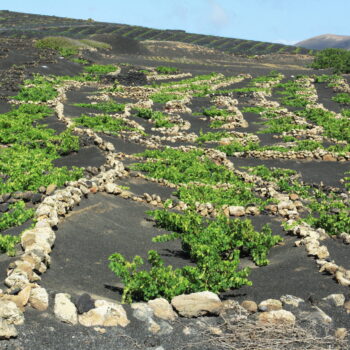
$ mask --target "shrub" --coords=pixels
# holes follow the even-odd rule
[[[88,66],[84,68],[85,72],[92,74],[107,74],[116,71],[117,67],[114,65],[102,65],[94,64],[90,66]]]
[[[204,219],[198,214],[191,210],[186,211],[185,214],[179,214],[164,210],[157,210],[149,213],[154,217],[158,226],[174,232],[174,233],[157,236],[152,240],[156,242],[164,242],[175,239],[180,239],[184,251],[196,265],[175,269],[171,266],[166,267],[158,254],[154,251],[149,251],[147,258],[152,267],[149,271],[139,270],[143,263],[142,259],[138,255],[129,263],[121,254],[114,254],[109,257],[110,262],[109,267],[120,277],[125,285],[122,302],[132,302],[132,300],[148,300],[158,297],[164,297],[168,299],[180,294],[208,290],[216,293],[232,288],[237,288],[245,284],[252,285],[248,278],[249,268],[239,269],[239,259],[241,255],[250,255],[257,265],[264,265],[268,263],[267,256],[268,250],[282,239],[278,236],[273,236],[270,228],[266,224],[260,232],[256,232],[250,220],[230,219],[224,216],[219,216],[214,220]]]
[[[343,49],[329,48],[317,52],[314,60],[311,66],[312,68],[319,69],[331,68],[334,73],[346,73],[344,74],[350,73],[350,51]]]
[[[160,66],[159,65],[156,69],[157,72],[161,74],[174,74],[178,72],[178,69],[174,67]]]
[[[84,39],[80,40],[66,37],[58,36],[50,36],[44,38],[37,41],[35,45],[36,47],[41,48],[52,49],[58,51],[62,56],[67,57],[75,55],[81,50],[85,49],[90,50],[93,48],[102,49],[110,49],[111,47],[109,44],[88,39]]]

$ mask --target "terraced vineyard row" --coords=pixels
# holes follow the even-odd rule
[[[234,39],[215,36],[186,33],[185,31],[175,30],[161,30],[121,24],[101,23],[98,22],[68,19],[63,19],[56,17],[44,16],[45,21],[40,21],[40,26],[37,26],[35,16],[17,13],[7,12],[0,13],[0,35],[8,37],[40,37],[50,35],[58,35],[76,38],[84,38],[89,35],[98,34],[116,34],[128,38],[140,41],[147,40],[177,41],[191,44],[195,44],[223,51],[230,53],[248,55],[261,55],[275,53],[290,53],[311,54],[312,50],[274,43],[268,43],[250,40]],[[20,27],[17,23],[21,23]]]

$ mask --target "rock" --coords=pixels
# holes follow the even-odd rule
[[[348,313],[350,313],[350,300],[349,300],[345,302],[343,306],[347,312]]]
[[[113,183],[107,183],[105,186],[105,191],[110,194],[113,194],[114,193],[116,188],[117,188],[117,185]]]
[[[213,314],[218,315],[222,309],[222,303],[217,295],[211,292],[206,291],[185,295],[181,295],[174,297],[171,301],[172,306],[174,307],[181,316],[188,317],[196,317],[209,314]]]
[[[276,324],[281,325],[279,324],[290,325],[294,325],[296,320],[295,316],[290,312],[285,310],[272,310],[274,311],[263,312],[258,315],[258,321],[263,324]]]
[[[14,325],[12,324],[7,324],[9,323],[5,320],[1,318],[0,319],[0,339],[11,339],[9,338],[17,337],[18,334],[16,329]]]
[[[166,299],[162,298],[158,298],[153,300],[148,301],[148,305],[150,306],[153,311],[154,315],[160,319],[174,321],[177,316],[169,302]]]
[[[303,302],[304,302],[304,300],[295,296],[289,295],[285,295],[280,298],[280,299],[283,304],[291,305],[295,307],[299,307],[299,304]]]
[[[48,294],[45,288],[39,287],[31,289],[31,294],[29,300],[30,305],[34,308],[40,311],[43,311],[47,309],[49,304],[49,299]]]
[[[337,161],[337,159],[331,155],[329,154],[325,154],[325,156],[324,154],[322,158],[324,162],[325,161],[333,161],[331,162]]]
[[[259,310],[262,311],[268,311],[266,312],[280,310],[282,309],[282,303],[280,300],[274,299],[269,299],[262,301],[258,306]]]
[[[50,252],[52,246],[55,240],[55,234],[51,227],[47,226],[45,227],[36,227],[32,229],[27,230],[22,233],[21,239],[21,243],[22,247],[26,250],[37,244],[37,245],[41,246]]]
[[[349,234],[345,232],[344,232],[342,233],[341,233],[339,237],[343,240],[344,244],[348,244],[346,245],[350,244],[350,234]]]
[[[54,193],[54,192],[57,188],[56,184],[49,184],[51,185],[47,186],[46,191],[46,195],[50,196],[50,195]]]
[[[343,285],[344,286],[350,286],[350,278],[347,278],[345,275],[344,271],[337,270],[335,274],[335,277],[339,284]]]
[[[8,324],[21,325],[24,323],[24,317],[23,313],[17,306],[13,301],[8,300],[0,299],[0,319],[1,319],[5,320]]]
[[[75,306],[70,299],[70,295],[65,293],[59,293],[55,295],[54,313],[55,315],[60,321],[73,325],[77,324],[78,321],[77,310]]]
[[[260,211],[258,207],[250,206],[248,207],[247,207],[245,211],[246,211],[246,214],[254,215],[255,216],[260,214]]]
[[[149,321],[152,319],[154,312],[153,314],[153,310],[148,304],[144,303],[132,303],[130,307],[134,310],[133,315],[136,318],[141,321]]]
[[[292,192],[289,196],[290,200],[295,201],[299,199],[299,196],[297,194],[293,193]]]
[[[335,337],[340,340],[344,340],[346,337],[348,333],[347,329],[345,328],[337,328],[335,332]]]
[[[251,313],[253,313],[257,312],[258,308],[258,307],[256,303],[256,302],[248,300],[246,300],[242,302],[241,305],[244,309]]]
[[[95,327],[94,326],[94,330],[102,334],[105,334],[106,333],[106,329],[105,328]]]
[[[76,299],[75,304],[77,308],[78,314],[82,314],[87,312],[94,308],[95,308],[95,302],[88,293],[84,293]]]
[[[332,318],[329,316],[322,310],[318,307],[316,306],[311,307],[315,310],[311,312],[307,317],[307,318],[311,320],[317,324],[322,323],[327,325],[331,323],[332,322]]]
[[[24,306],[27,305],[31,291],[32,286],[28,285],[23,289],[16,295],[4,295],[3,298],[4,299],[8,300],[13,301],[22,312],[24,311]]]
[[[36,217],[47,216],[49,215],[52,208],[51,206],[44,204],[40,204],[37,209],[35,213],[35,215]]]
[[[103,300],[95,300],[95,308],[90,310],[86,313],[79,315],[79,323],[87,327],[96,326],[102,326],[106,327],[113,326],[118,326],[124,327],[128,325],[130,321],[128,319],[126,313],[124,309],[121,305]]]
[[[5,280],[5,285],[11,288],[18,288],[22,289],[27,286],[30,282],[26,273],[22,271],[17,271],[17,269],[15,269]]]
[[[274,214],[277,213],[278,209],[276,205],[270,204],[265,206],[265,210],[266,210]]]
[[[35,204],[39,203],[42,199],[42,194],[38,193],[36,193],[31,197],[31,201],[34,205]]]
[[[231,216],[235,216],[238,217],[246,215],[245,214],[245,208],[242,206],[229,206],[228,208],[230,217]]]
[[[332,294],[322,299],[330,303],[331,305],[336,307],[343,306],[345,301],[345,296],[342,294]]]
[[[152,318],[149,322],[149,325],[148,330],[153,334],[157,334],[161,329],[160,325],[156,323]]]
[[[222,330],[218,327],[209,327],[209,329],[210,333],[214,335],[219,336],[223,334]]]
[[[9,209],[10,204],[6,203],[2,203],[1,205],[0,203],[0,212],[3,213],[7,212]]]

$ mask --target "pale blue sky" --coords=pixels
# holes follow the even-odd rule
[[[99,21],[121,23],[163,29],[182,29],[188,32],[217,35],[229,37],[291,44],[314,36],[328,33],[343,35],[350,35],[350,0],[113,0],[1,0],[0,9],[22,12],[70,17],[83,19],[92,18]]]

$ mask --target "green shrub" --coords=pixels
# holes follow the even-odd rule
[[[98,49],[110,49],[111,47],[110,45],[102,42],[94,41],[96,40],[84,39],[80,40],[61,36],[49,36],[39,40],[36,42],[35,46],[39,48],[52,49],[58,51],[62,56],[67,57],[73,56],[78,54],[80,50],[87,49],[97,48]]]
[[[343,104],[350,105],[350,94],[348,93],[340,93],[333,97],[332,96],[332,100],[341,104]]]
[[[310,67],[317,69],[322,69],[331,68],[335,74],[344,73],[350,73],[350,51],[343,49],[329,48],[316,52],[314,60]]]
[[[107,74],[113,72],[117,70],[117,67],[114,65],[105,65],[93,64],[93,65],[85,67],[84,69],[87,73],[100,75],[101,74]]]
[[[175,232],[159,236],[152,239],[156,242],[164,242],[175,239],[180,239],[184,251],[196,265],[175,269],[170,266],[165,267],[159,255],[154,251],[149,251],[149,261],[152,267],[149,271],[139,270],[143,263],[142,259],[138,255],[130,263],[120,254],[111,254],[109,267],[121,278],[125,286],[123,292],[122,302],[129,302],[136,300],[147,300],[162,296],[169,300],[176,295],[207,290],[217,293],[232,288],[237,288],[245,284],[252,285],[247,278],[249,272],[248,268],[239,269],[239,259],[241,255],[250,255],[257,265],[264,265],[268,263],[267,256],[268,250],[282,239],[278,236],[273,236],[270,228],[266,224],[260,232],[256,232],[250,220],[231,220],[222,215],[213,220],[204,219],[198,214],[189,209],[185,214],[179,214],[164,210],[157,210],[149,213],[156,220],[157,226]]]
[[[177,94],[173,94],[169,93],[159,92],[160,93],[155,93],[151,95],[150,94],[150,99],[151,99],[156,103],[165,103],[169,101],[176,100],[178,100],[182,98],[182,96]]]
[[[57,97],[58,93],[57,92],[52,86],[51,84],[47,83],[36,86],[28,87],[23,87],[20,91],[18,95],[13,98],[15,99],[26,102],[30,101],[41,102],[46,102],[53,99]]]
[[[106,102],[102,102],[91,104],[93,103],[78,103],[74,104],[74,106],[86,108],[88,108],[100,110],[106,113],[111,113],[124,112],[125,108],[125,104],[120,104],[110,101]]]
[[[135,131],[136,129],[129,127],[124,120],[115,118],[108,115],[101,115],[95,116],[81,115],[81,117],[75,119],[75,124],[90,128],[98,132],[109,132],[118,135],[120,131]]]
[[[19,243],[20,243],[20,236],[16,236],[8,235],[10,234],[4,235],[0,234],[0,252],[6,253],[10,256],[14,256],[16,252],[15,250],[15,246]]]
[[[174,67],[160,66],[156,67],[156,69],[157,73],[162,74],[173,74],[178,73],[178,69]]]
[[[156,128],[164,127],[167,128],[173,127],[174,125],[173,123],[169,122],[169,117],[167,116],[163,113],[159,111],[152,111],[151,109],[145,108],[137,108],[136,111],[137,111],[136,115],[141,118],[148,120],[152,120]]]

